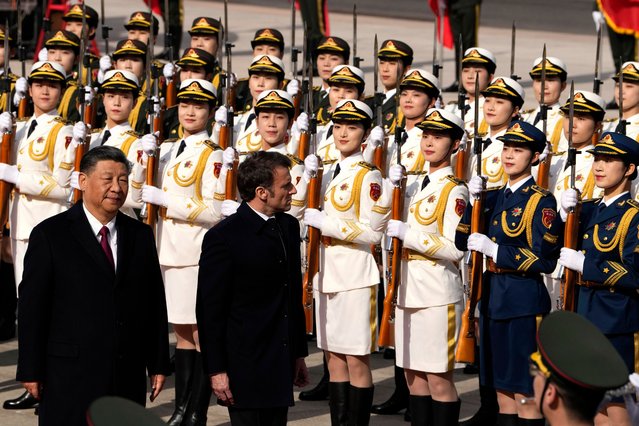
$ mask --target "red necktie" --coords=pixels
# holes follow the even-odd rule
[[[109,229],[105,226],[103,226],[98,234],[101,236],[100,244],[103,251],[111,267],[115,270],[115,266],[113,254],[109,242]]]

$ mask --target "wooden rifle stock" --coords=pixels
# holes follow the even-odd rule
[[[0,228],[3,229],[8,219],[8,214],[9,198],[13,185],[3,180],[0,180]],[[2,144],[0,147],[0,163],[8,164],[10,163],[11,149],[13,142],[13,137],[15,133],[15,128],[10,132],[2,135]]]
[[[80,167],[81,161],[87,150],[88,145],[87,141],[83,141],[85,142],[79,144],[76,149],[74,163],[74,171],[80,172]],[[82,199],[82,192],[78,189],[73,189],[73,202],[74,204]]]
[[[373,162],[376,167],[381,171],[383,177],[384,175],[385,177],[385,161],[386,153],[384,149],[382,144],[382,146],[380,146],[376,147],[373,153]]]
[[[226,125],[220,127],[218,142],[220,147],[225,150],[228,146],[230,146],[229,142],[230,132],[230,125],[226,124]]]
[[[21,98],[18,108],[18,118],[23,118],[27,117],[28,111],[28,102],[26,97],[22,99]]]
[[[538,169],[538,175],[536,180],[536,184],[541,187],[545,189],[549,189],[549,179],[552,156],[552,153],[548,153],[547,157],[542,161],[540,163]]]
[[[225,200],[236,200],[237,196],[237,185],[236,181],[237,177],[237,170],[239,162],[236,153],[236,157],[233,163],[233,167],[227,171],[225,186]]]
[[[294,98],[294,116],[292,120],[293,123],[298,117],[301,111],[301,107],[302,91],[298,89],[298,92]]]
[[[321,235],[320,230],[314,227],[308,226],[307,233],[306,264],[306,268],[303,279],[303,304],[305,317],[306,331],[310,335],[313,331],[313,279],[319,271],[319,259],[320,239]],[[311,178],[308,189],[308,208],[319,209],[321,196],[321,184],[323,172],[323,168],[320,166],[315,176]]]
[[[570,268],[565,268],[562,286],[562,309],[565,310],[574,312],[576,307],[575,302],[575,287],[578,273]],[[579,219],[581,208],[581,203],[578,203],[572,212],[568,213],[565,225],[564,247],[577,250]]]
[[[466,173],[468,154],[468,149],[467,147],[463,149],[459,149],[456,156],[455,173],[456,177],[461,180],[466,181]]]
[[[392,241],[392,254],[390,257],[390,274],[387,287],[387,292],[383,304],[383,311],[379,334],[379,345],[385,347],[394,346],[394,328],[395,308],[398,288],[401,281],[401,266],[402,240],[393,236]],[[391,218],[394,220],[402,220],[404,195],[405,178],[401,184],[393,189]]]
[[[155,154],[147,156],[147,163],[145,184],[151,186],[155,186],[155,179],[158,169],[157,154],[159,151],[159,146]],[[146,208],[146,214],[143,218],[144,223],[154,228],[157,221],[158,213],[159,209],[157,205],[151,203],[147,203]],[[160,113],[153,117],[153,133],[159,132],[158,139],[159,145],[163,140],[163,112],[161,109]]]
[[[166,108],[169,108],[175,105],[176,105],[176,100],[177,92],[175,83],[173,79],[171,79],[166,86]]]
[[[298,149],[298,158],[302,160],[304,160],[309,153],[310,147],[310,133],[308,132],[303,132],[300,137]],[[314,154],[316,153],[311,153]]]
[[[475,360],[475,348],[476,344],[475,321],[475,309],[481,297],[483,274],[483,256],[481,252],[473,251],[471,253],[470,278],[470,287],[469,294],[465,309],[462,318],[462,322],[457,346],[455,356],[456,362],[473,363]],[[471,233],[479,232],[483,233],[483,218],[484,194],[482,193],[481,197],[474,202],[471,220]]]

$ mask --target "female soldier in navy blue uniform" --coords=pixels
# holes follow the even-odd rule
[[[480,352],[481,384],[496,389],[499,403],[498,425],[543,425],[544,421],[535,406],[516,403],[522,398],[532,394],[532,381],[528,371],[528,356],[536,350],[535,338],[537,325],[543,315],[550,311],[550,299],[540,274],[554,270],[559,252],[558,241],[562,230],[561,221],[556,212],[556,201],[551,193],[537,186],[531,174],[531,166],[537,163],[546,143],[545,135],[533,126],[521,121],[514,121],[500,139],[504,144],[500,160],[509,179],[506,185],[487,192],[483,217],[487,220],[484,227],[486,234],[469,233],[473,204],[468,205],[457,229],[456,246],[461,250],[474,250],[485,254],[487,270],[484,275],[480,311]],[[469,181],[470,200],[477,199],[485,185],[485,178],[476,176]]]
[[[604,133],[598,144],[588,152],[595,155],[592,169],[596,185],[604,190],[603,198],[583,201],[578,235],[581,236],[579,251],[562,247],[559,263],[578,272],[577,287],[577,312],[595,324],[608,338],[622,356],[630,372],[639,371],[637,354],[639,350],[639,251],[639,203],[632,199],[630,192],[631,181],[636,178],[639,161],[639,144],[631,138],[618,133]],[[622,399],[614,399],[597,414],[595,424],[631,424]],[[564,219],[567,211],[578,203],[576,190],[568,190],[561,196],[561,215]]]

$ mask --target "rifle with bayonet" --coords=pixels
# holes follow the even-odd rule
[[[383,129],[383,114],[382,110],[384,101],[384,93],[379,90],[379,62],[376,57],[378,50],[378,41],[377,34],[375,34],[374,43],[374,50],[373,54],[374,62],[374,102],[376,125]],[[384,140],[381,146],[376,147],[373,153],[373,163],[385,176],[385,160],[386,150],[384,149],[386,141]],[[401,74],[398,73],[398,79]],[[398,66],[399,68],[399,61]]]
[[[101,0],[101,28],[102,34],[101,34],[104,41],[104,47],[106,56],[107,55],[109,55],[109,33],[113,28],[106,25],[105,16],[105,8],[104,6],[105,0]]]
[[[593,93],[599,95],[600,91],[600,86],[604,83],[600,78],[601,56],[600,58],[601,52],[602,30],[602,26],[599,26],[597,33],[596,53],[595,66],[594,76],[593,83]]]
[[[298,61],[299,49],[295,47],[296,23],[296,16],[295,3],[293,0],[291,3],[291,71],[292,73],[291,80],[297,79],[298,66]],[[300,113],[302,101],[304,97],[304,93],[301,87],[300,89],[293,99],[295,112],[294,113],[293,122],[297,119]],[[305,54],[306,46],[304,43],[304,49],[303,58]]]
[[[570,187],[576,190],[575,182],[577,149],[573,146],[574,95],[574,82],[571,82],[570,94],[569,117],[569,126],[568,141],[569,145],[567,161],[569,167],[571,167],[570,178]],[[562,310],[575,311],[575,287],[578,273],[570,268],[564,268],[561,297],[562,303]],[[579,225],[579,219],[581,208],[580,200],[575,207],[568,212],[565,224],[564,247],[577,250]]]
[[[395,311],[397,303],[398,290],[401,283],[402,240],[396,237],[387,240],[388,246],[389,265],[387,271],[387,292],[384,299],[382,318],[380,325],[379,340],[379,345],[385,347],[394,346],[394,330],[393,326],[395,318]],[[391,219],[396,220],[403,220],[404,200],[404,196],[406,185],[406,176],[393,188],[391,215]],[[401,166],[401,148],[404,141],[404,128],[397,123],[395,129],[394,142],[396,149],[397,164]],[[396,109],[399,108],[399,90],[400,81],[398,68],[398,78],[395,96],[396,96]]]
[[[231,49],[235,46],[228,41],[228,0],[224,1],[224,40],[225,52],[227,63],[225,76],[226,84],[226,93],[227,115],[226,125],[227,127],[227,134],[226,147],[233,147],[233,137],[234,113],[233,102],[235,98],[232,82],[232,54]],[[227,171],[225,186],[225,200],[236,200],[237,196],[237,170],[239,162],[237,151],[236,153],[232,168]],[[222,130],[220,133],[220,142],[222,142]]]
[[[174,64],[174,60],[173,35],[170,31],[170,17],[169,0],[165,0],[164,3],[165,19],[164,17],[166,31],[165,34],[165,48],[168,54],[169,63]],[[166,99],[165,103],[167,108],[173,107],[177,103],[176,99],[177,95],[177,90],[175,82],[175,76],[166,82]]]
[[[311,60],[304,65],[302,71],[303,75],[302,84],[302,98],[304,103],[303,107],[304,111],[309,117],[309,130],[301,132],[298,148],[298,158],[304,160],[311,149],[311,135],[316,133],[316,118],[314,112],[313,94],[312,90],[313,78],[313,58],[309,58]],[[303,57],[306,57],[306,51],[308,47],[307,31],[305,25],[303,49]],[[311,127],[310,121],[314,121],[312,134]],[[312,151],[311,154],[316,154],[316,151]]]
[[[161,143],[163,139],[162,131],[163,127],[162,111],[157,104],[160,100],[159,93],[159,81],[160,69],[153,64],[153,58],[155,43],[155,38],[151,36],[147,45],[146,68],[146,78],[147,83],[146,87],[147,105],[147,123],[148,133],[157,134],[158,147]],[[147,162],[145,184],[151,186],[155,186],[155,178],[157,174],[158,165],[157,158],[158,148],[154,152],[147,156]],[[140,216],[145,223],[154,228],[157,220],[158,210],[158,206],[151,203],[144,203],[140,212]],[[151,8],[149,8],[149,12],[152,16]],[[156,110],[161,111],[156,114]]]
[[[363,60],[361,57],[357,56],[357,4],[358,3],[354,2],[353,7],[353,61],[353,65],[358,68],[360,68],[360,65]]]
[[[618,124],[615,131],[624,135],[626,135],[626,129],[627,123],[623,116],[623,86],[624,78],[622,68],[619,72],[618,85]],[[622,59],[620,56],[619,61],[621,65]]]
[[[305,316],[306,332],[311,335],[313,329],[313,280],[319,271],[319,257],[321,234],[320,230],[314,227],[307,226],[306,233],[306,255],[305,270],[303,280],[303,304]],[[309,82],[312,88],[313,64],[312,58],[304,69],[304,73],[308,75],[307,86],[306,110],[309,115],[309,129],[301,135],[303,139],[305,135],[308,142],[303,143],[300,139],[300,150],[302,146],[308,144],[311,151],[310,155],[317,155],[317,145],[316,132],[317,120],[314,113],[312,94],[308,90]],[[308,196],[307,207],[310,209],[319,209],[321,202],[321,188],[323,173],[322,159],[318,157],[319,169],[312,177],[308,185]]]
[[[515,74],[515,57],[516,35],[516,26],[515,21],[512,22],[511,37],[511,45],[510,68],[510,78],[516,81],[522,78]]]
[[[545,136],[547,133],[547,115],[548,107],[545,102],[546,74],[547,73],[546,66],[547,55],[546,54],[546,46],[544,43],[542,58],[541,81],[540,106],[540,119],[542,122],[542,130]],[[552,146],[549,146],[548,153],[545,159],[541,161],[538,168],[537,185],[547,190],[549,186],[549,179],[552,156],[553,155]],[[547,140],[547,145],[550,145]]]
[[[440,71],[443,67],[439,62],[438,53],[438,27],[436,24],[434,27],[434,32],[435,32],[433,40],[433,45],[432,74],[439,79]]]
[[[24,18],[20,0],[17,0],[17,21],[18,25],[17,30],[17,36],[18,58],[21,64],[21,68],[22,76],[26,78],[26,47],[23,42],[22,37],[22,22]],[[18,111],[17,118],[23,118],[27,117],[28,100],[25,94],[25,97],[21,99],[18,107]]]
[[[87,95],[83,81],[83,72],[87,72],[88,84],[90,84],[90,68],[85,65],[88,63],[89,58],[87,54],[88,42],[88,27],[86,21],[86,6],[83,2],[82,7],[82,25],[80,45],[80,57],[78,64],[77,82],[79,94],[78,99],[80,115],[80,121],[84,122],[89,130],[92,124],[91,122],[93,114],[92,102],[87,99]],[[90,140],[90,136],[88,133],[83,142],[78,144],[75,154],[74,165],[74,171],[79,172],[81,160],[88,149]],[[82,199],[82,192],[78,189],[74,189],[71,194],[69,202],[74,204]]]
[[[458,75],[459,75],[458,82],[458,108],[460,112],[462,120],[465,124],[465,117],[469,108],[466,104],[467,95],[463,86],[462,73],[462,61],[464,53],[461,47],[462,45],[462,36],[460,33],[459,42]],[[455,176],[459,179],[466,181],[466,174],[469,146],[468,141],[464,146],[459,149],[456,155],[455,172]]]
[[[6,112],[11,114],[12,110],[11,87],[12,82],[9,73],[9,60],[10,49],[8,28],[9,30],[9,19],[6,17],[5,30],[5,37],[3,41],[4,49],[4,60],[3,77],[0,81],[2,84],[2,91],[6,100]],[[13,185],[6,181],[0,179],[0,228],[3,229],[8,219],[8,208],[10,195]],[[7,132],[2,134],[2,143],[0,147],[0,163],[7,164],[11,164],[11,153],[15,132],[15,124]]]
[[[477,251],[471,251],[470,256],[471,261],[470,266],[469,293],[463,315],[455,357],[457,362],[473,363],[475,359],[476,333],[475,332],[475,309],[481,297],[483,274],[483,256],[481,252]],[[473,150],[476,158],[476,170],[477,176],[481,176],[483,143],[478,131],[479,115],[479,96],[475,97]],[[483,215],[485,191],[481,191],[483,192],[474,200],[471,219],[471,233],[483,233]],[[475,80],[475,93],[479,93],[479,77],[477,72]]]

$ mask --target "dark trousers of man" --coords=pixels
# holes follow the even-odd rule
[[[175,58],[179,58],[183,29],[184,11],[183,0],[172,0],[168,2],[169,12],[169,22],[164,22],[170,31],[172,40],[171,46],[172,45]],[[166,12],[164,11],[165,3],[164,1],[160,1],[160,6],[163,14],[166,16]]]
[[[257,409],[245,409],[230,407],[228,409],[232,426],[283,426],[287,424],[287,417],[288,407],[265,408]]]
[[[298,1],[302,18],[307,27],[309,40],[309,48],[306,52],[309,59],[323,36],[326,35],[326,23],[328,22],[328,18],[325,14],[326,8],[326,0],[300,0]]]
[[[454,38],[455,52],[455,61],[456,65],[455,69],[456,81],[459,81],[459,66],[460,48],[462,53],[467,49],[478,44],[477,36],[479,23],[480,11],[480,4],[473,5],[452,5],[449,14],[451,29]],[[460,33],[462,45],[459,45]]]
[[[615,30],[609,26],[607,26],[611,49],[616,71],[618,73],[623,63],[636,60],[637,48],[636,40],[634,35],[615,32]]]

